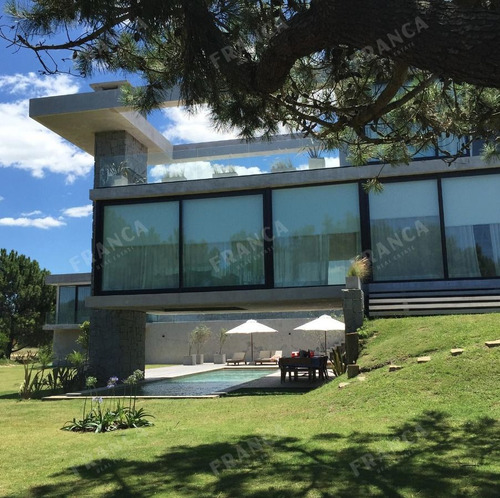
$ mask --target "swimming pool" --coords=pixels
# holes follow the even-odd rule
[[[277,371],[276,369],[261,368],[257,369],[246,368],[244,369],[224,369],[196,374],[170,379],[164,379],[156,381],[148,382],[138,386],[137,396],[200,396],[209,395],[218,392],[223,392],[229,388],[266,376]]]

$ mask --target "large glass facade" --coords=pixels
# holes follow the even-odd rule
[[[85,307],[85,298],[90,296],[90,286],[76,286],[60,286],[58,289],[58,299],[57,322],[59,324],[78,324],[90,319],[89,318],[90,314],[89,309]]]
[[[417,181],[385,184],[383,193],[370,193],[369,199],[370,205],[373,279],[377,281],[419,279],[433,279],[444,278],[437,184],[436,180]]]
[[[77,323],[75,320],[75,314],[76,286],[61,286],[59,288],[58,305],[57,322],[61,324],[72,324]]]
[[[264,261],[263,198],[261,194],[229,197],[187,200],[183,202],[183,281],[185,287],[190,287],[263,285],[265,281]]]
[[[91,292],[90,286],[78,286],[77,291],[77,304],[76,323],[81,323],[85,321],[90,320],[90,310],[85,307],[85,299],[90,296]]]
[[[179,287],[179,202],[155,202],[139,204],[105,206],[104,215],[103,244],[95,249],[102,258],[102,291],[120,290],[140,290],[174,288]]]
[[[357,184],[338,185],[277,190],[273,192],[274,248],[274,271],[275,287],[311,286],[343,284],[352,259],[361,252],[358,189]]]
[[[500,277],[500,175],[487,175],[485,176],[442,179],[443,200],[449,276],[458,278],[477,277]]]

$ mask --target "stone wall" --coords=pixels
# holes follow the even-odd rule
[[[126,131],[112,131],[108,132],[95,133],[95,160],[94,189],[102,186],[103,181],[106,177],[106,167],[111,162],[118,163],[126,160],[126,166],[132,170],[140,177],[147,179],[147,148]]]
[[[146,314],[142,312],[132,311],[106,310],[91,310],[91,321],[89,348],[90,365],[89,373],[96,376],[100,382],[104,382],[112,376],[116,376],[122,379],[127,378],[136,369],[144,370],[145,364],[145,340]]]

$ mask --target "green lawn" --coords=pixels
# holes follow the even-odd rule
[[[156,416],[155,427],[104,434],[80,434],[60,431],[60,426],[81,412],[82,400],[58,402],[18,401],[13,398],[22,377],[21,366],[0,366],[0,440],[2,445],[0,464],[0,496],[63,497],[72,496],[265,497],[404,497],[497,496],[500,473],[500,448],[498,380],[500,376],[500,348],[487,349],[484,340],[500,338],[500,314],[478,316],[432,317],[372,321],[366,326],[368,333],[376,332],[366,343],[360,363],[367,370],[365,382],[352,378],[346,388],[338,389],[345,376],[304,395],[235,396],[212,400],[157,400],[138,403]],[[390,361],[403,365],[403,369],[389,374],[387,365]],[[464,355],[451,358],[450,347],[464,347]],[[430,354],[431,363],[416,364],[416,356]]]

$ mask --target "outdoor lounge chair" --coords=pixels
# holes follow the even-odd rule
[[[279,360],[279,359],[282,355],[282,351],[276,351],[271,357],[270,351],[261,351],[259,355],[259,359],[255,360],[256,365],[258,363],[263,364],[263,362],[277,364]]]
[[[272,361],[271,358],[271,351],[267,350],[262,350],[264,351],[260,351],[259,356],[256,360],[255,358],[255,364],[261,363],[259,364],[261,364],[264,362],[268,362]]]
[[[239,363],[244,362],[246,366],[247,363],[245,359],[245,352],[236,352],[238,353],[234,353],[232,358],[226,360],[227,365],[228,364],[233,363],[234,365],[238,364],[239,366]]]

